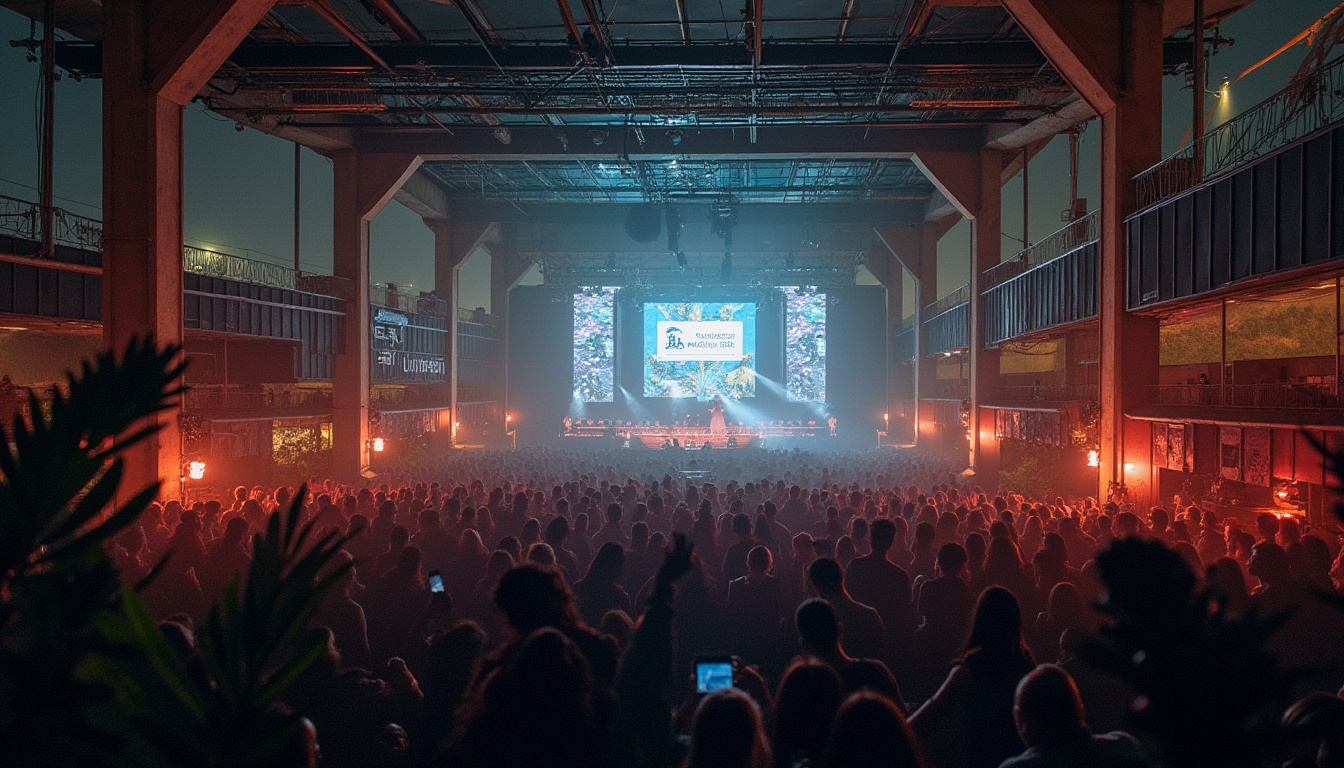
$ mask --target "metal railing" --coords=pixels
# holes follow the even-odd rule
[[[1275,383],[1271,384],[1239,384],[1227,385],[1207,384],[1155,385],[1145,388],[1149,405],[1193,407],[1251,408],[1299,410],[1344,410],[1344,402],[1333,386],[1314,384]]]
[[[353,295],[351,283],[347,279],[326,275],[318,275],[299,272],[290,267],[219,252],[194,246],[184,246],[183,251],[184,272],[188,273],[286,289],[326,295],[349,300]]]
[[[100,221],[58,208],[52,208],[54,240],[57,244],[98,252],[102,247],[102,229]],[[7,196],[0,195],[0,232],[37,243],[42,240],[41,209],[39,204]]]
[[[982,290],[988,290],[1032,269],[1059,257],[1088,243],[1099,239],[1099,212],[1095,210],[1073,221],[1029,247],[1019,252],[1012,258],[985,271],[982,278]]]
[[[449,314],[448,301],[424,294],[412,295],[387,286],[373,285],[370,289],[370,303],[378,306],[425,315],[445,317]]]
[[[1016,385],[999,387],[997,391],[998,399],[1006,403],[1055,402],[1084,401],[1098,400],[1099,390],[1098,385],[1053,383],[1034,385]]]
[[[376,389],[370,403],[382,410],[392,410],[430,408],[449,408],[449,399],[446,391],[440,387],[435,389]]]
[[[338,277],[297,272],[292,268],[193,246],[183,246],[184,272],[325,295],[348,300],[354,295],[349,281]],[[58,209],[53,209],[54,239],[58,244],[89,251],[101,251],[103,231],[99,220]],[[0,194],[0,233],[35,242],[41,242],[41,216],[38,204]]]
[[[914,328],[917,318],[914,314],[901,319],[900,323],[896,326],[898,331],[906,331]]]
[[[1146,208],[1189,189],[1200,183],[1235,169],[1344,118],[1344,57],[1339,57],[1317,70],[1292,81],[1281,91],[1254,107],[1207,132],[1199,141],[1203,149],[1202,169],[1196,167],[1195,142],[1188,144],[1157,164],[1135,176],[1132,180],[1137,209]]]
[[[928,305],[925,309],[924,318],[930,319],[958,305],[968,303],[970,284],[964,284],[947,295]]]
[[[183,409],[188,412],[223,411],[282,411],[327,408],[331,406],[331,393],[327,390],[294,390],[273,392],[269,391],[251,392],[208,388],[191,388],[184,394]]]

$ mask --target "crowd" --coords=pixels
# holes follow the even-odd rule
[[[834,454],[737,452],[687,458],[661,452],[582,452],[530,449],[507,453],[463,452],[430,465],[406,468],[376,487],[310,486],[304,513],[320,529],[348,536],[342,557],[353,565],[328,596],[308,635],[326,650],[285,695],[286,705],[308,716],[324,766],[603,766],[782,767],[915,766],[946,768],[1155,765],[1149,746],[1125,732],[1135,694],[1121,681],[1083,663],[1078,651],[1106,620],[1095,557],[1117,539],[1142,538],[1174,549],[1228,615],[1293,611],[1270,645],[1284,666],[1304,670],[1285,715],[1311,742],[1294,765],[1344,766],[1343,616],[1323,598],[1344,586],[1338,537],[1268,513],[1243,523],[1196,507],[1137,510],[1087,499],[1037,498],[965,482],[954,463],[909,452]],[[143,593],[167,633],[190,654],[193,629],[250,561],[250,541],[273,509],[289,506],[296,488],[240,487],[224,499],[157,506],[115,542],[114,561],[128,583],[136,583],[166,552],[172,554]],[[731,658],[731,685],[709,692],[697,687],[697,661]]]

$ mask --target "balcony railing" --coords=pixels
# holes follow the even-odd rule
[[[949,294],[926,306],[924,317],[930,319],[958,305],[967,303],[969,299],[969,284],[964,284]]]
[[[1019,252],[1012,258],[984,272],[982,282],[984,291],[1003,283],[1031,269],[1048,262],[1099,238],[1099,211],[1094,211],[1073,221],[1031,246]]]
[[[1097,400],[1099,392],[1097,385],[1075,384],[1059,384],[1026,385],[1000,386],[997,391],[997,399],[1007,403],[1024,403],[1041,402],[1054,403],[1076,401],[1092,401]]]
[[[52,208],[53,219],[54,241],[58,244],[91,251],[100,251],[102,247],[102,229],[100,221],[57,208]],[[0,233],[35,242],[42,241],[41,207],[36,203],[0,195]]]
[[[1133,182],[1137,209],[1143,209],[1190,189],[1200,183],[1235,169],[1344,118],[1344,57],[1339,57],[1323,67],[1292,81],[1283,90],[1256,106],[1207,132],[1199,141],[1203,149],[1202,168],[1197,168],[1195,143],[1188,144],[1159,163],[1134,177]]]
[[[1344,411],[1344,401],[1332,385],[1275,383],[1271,384],[1241,384],[1225,385],[1205,384],[1159,385],[1147,387],[1147,397],[1149,405],[1191,407],[1214,407],[1248,409],[1321,410]]]
[[[384,286],[375,285],[370,287],[370,302],[375,305],[423,315],[446,317],[449,310],[448,301],[422,293],[414,295]]]
[[[428,409],[449,407],[449,399],[446,392],[442,388],[436,389],[383,389],[375,390],[374,395],[371,399],[371,404],[385,411]]]
[[[184,246],[183,253],[184,272],[260,285],[332,296],[348,300],[353,296],[350,281],[343,278],[299,272],[290,267],[219,252],[194,246]]]
[[[248,392],[216,389],[192,388],[185,393],[183,407],[186,412],[235,411],[281,411],[310,410],[331,407],[331,393],[326,390],[297,390],[274,392]]]

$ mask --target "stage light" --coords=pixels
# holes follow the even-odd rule
[[[512,135],[510,129],[506,127],[500,126],[492,130],[492,134],[496,140],[505,145],[509,145],[512,140]]]
[[[1131,463],[1125,463],[1123,466],[1125,472],[1128,473],[1133,472],[1135,468],[1135,464]]]
[[[1099,451],[1095,449],[1088,450],[1087,459],[1087,467],[1099,467],[1100,465]]]
[[[680,145],[684,139],[684,135],[682,131],[678,129],[670,129],[666,134],[668,139],[673,146]]]
[[[193,480],[199,480],[203,479],[205,472],[206,464],[201,461],[193,461],[188,464],[188,477]]]
[[[384,438],[380,437],[372,439],[372,450],[375,452],[380,452],[384,451],[385,445]]]
[[[599,130],[595,129],[588,131],[587,135],[594,146],[600,146],[605,142],[609,135],[609,131],[605,130]]]
[[[512,422],[512,418],[511,414],[506,414],[506,423]]]

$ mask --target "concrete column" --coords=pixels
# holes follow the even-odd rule
[[[359,157],[355,151],[336,153],[334,160],[333,274],[351,283],[351,299],[346,303],[342,343],[335,357],[333,383],[333,475],[343,481],[354,482],[369,464],[369,435],[368,420],[371,380],[371,341],[369,238],[371,220],[362,215],[359,202]]]
[[[513,413],[510,406],[509,393],[508,362],[510,339],[509,312],[511,291],[531,268],[534,262],[519,255],[517,247],[517,234],[514,225],[501,225],[499,232],[500,238],[491,249],[491,313],[496,317],[500,343],[500,359],[497,374],[506,414],[512,415],[515,420],[526,415]],[[506,429],[510,428],[506,421]]]
[[[1099,495],[1105,497],[1110,481],[1124,480],[1130,487],[1131,496],[1140,502],[1147,498],[1150,472],[1146,459],[1135,458],[1133,473],[1125,472],[1125,407],[1141,396],[1144,384],[1156,382],[1158,363],[1158,333],[1155,319],[1132,317],[1126,310],[1126,236],[1124,219],[1133,209],[1131,177],[1161,160],[1161,93],[1163,1],[1149,0],[1002,0],[1002,5],[1062,75],[1101,118],[1102,160],[1100,215],[1100,385],[1101,435]]]
[[[168,2],[164,0],[121,0],[104,4],[103,69],[103,344],[119,353],[135,337],[152,336],[158,345],[183,344],[182,187],[183,146],[182,109],[273,4],[262,0],[225,0],[212,4]],[[182,470],[180,408],[174,407],[154,416],[161,430],[124,454],[126,470],[120,496],[128,497],[161,480],[160,498],[177,498]]]
[[[1162,8],[1160,4],[1132,3],[1129,9],[1131,52],[1127,87],[1113,109],[1101,115],[1102,153],[1100,221],[1100,384],[1101,436],[1099,492],[1103,497],[1111,480],[1127,482],[1132,496],[1136,501],[1147,500],[1151,474],[1146,457],[1127,459],[1125,449],[1125,409],[1140,401],[1146,385],[1158,383],[1159,335],[1157,318],[1135,316],[1126,311],[1128,259],[1125,218],[1134,208],[1132,177],[1161,159],[1161,127]],[[1133,472],[1125,473],[1126,461],[1135,465]]]
[[[447,303],[448,353],[448,379],[447,384],[450,413],[454,424],[458,422],[457,392],[460,366],[458,362],[457,337],[458,294],[457,287],[458,271],[461,265],[482,242],[491,225],[479,222],[457,222],[444,219],[424,219],[434,235],[435,294]],[[450,441],[456,442],[456,427],[450,431]]]
[[[370,395],[372,326],[370,304],[369,238],[370,224],[406,178],[419,167],[419,157],[404,155],[384,155],[364,156],[352,149],[334,155],[333,274],[350,282],[351,298],[346,304],[341,346],[335,357],[333,384],[333,477],[342,482],[358,482],[362,471],[369,466],[368,421]]]
[[[932,435],[932,416],[927,403],[935,388],[937,360],[930,356],[924,325],[929,319],[928,307],[938,299],[937,271],[937,244],[942,232],[927,224],[921,227],[920,235],[921,247],[919,260],[920,270],[916,282],[916,304],[915,319],[916,337],[915,388],[916,407],[915,442],[919,443],[925,438]]]
[[[987,149],[980,154],[980,204],[973,222],[972,249],[969,285],[969,387],[971,403],[969,433],[969,464],[976,468],[980,484],[991,494],[997,484],[999,450],[994,425],[994,411],[983,406],[994,398],[999,378],[999,350],[985,348],[985,319],[983,313],[984,272],[1000,263],[1001,252],[1001,179],[1004,162],[1003,153]]]

